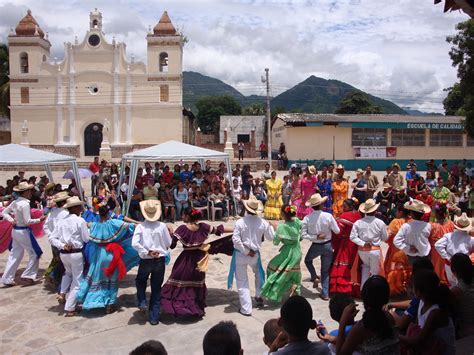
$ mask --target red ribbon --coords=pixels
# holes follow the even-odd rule
[[[105,248],[107,252],[111,252],[113,254],[113,258],[108,267],[103,268],[105,276],[110,277],[112,276],[116,269],[118,269],[118,280],[121,281],[125,277],[126,273],[126,268],[124,263],[122,257],[125,253],[123,247],[118,243],[108,243]]]

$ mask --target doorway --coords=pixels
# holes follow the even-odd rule
[[[103,138],[102,133],[103,125],[99,123],[90,123],[86,128],[84,132],[84,156],[99,156],[102,139]]]

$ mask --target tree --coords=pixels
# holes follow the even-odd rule
[[[266,114],[266,109],[263,104],[259,103],[254,103],[254,104],[247,106],[242,109],[242,114],[245,115],[253,116],[264,115]]]
[[[10,102],[10,86],[8,74],[9,74],[9,58],[8,47],[4,44],[0,44],[0,115],[4,115],[10,118],[10,112],[9,108]]]
[[[335,112],[337,114],[382,114],[383,112],[382,108],[371,103],[367,94],[358,91],[354,91],[347,94],[340,103],[338,107]]]
[[[211,133],[218,134],[219,130],[219,124],[220,116],[225,115],[240,115],[242,111],[240,103],[232,97],[227,95],[225,96],[209,96],[201,98],[196,102],[196,107],[198,111],[197,119],[199,128],[205,133]]]
[[[464,106],[465,102],[464,101],[464,97],[461,91],[459,83],[455,83],[453,87],[448,88],[444,90],[448,92],[447,97],[443,100],[443,104],[445,111],[445,115],[465,115]]]
[[[457,66],[457,75],[460,80],[459,83],[459,94],[464,100],[464,104],[462,107],[466,117],[465,124],[465,128],[468,134],[472,137],[474,137],[474,20],[470,20],[459,23],[456,27],[457,31],[456,35],[447,37],[447,42],[453,44],[449,54],[455,68]]]

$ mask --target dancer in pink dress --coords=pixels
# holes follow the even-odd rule
[[[298,206],[297,213],[297,217],[302,220],[308,214],[312,213],[312,208],[305,205],[306,203],[316,191],[317,175],[316,177],[317,171],[313,165],[305,169],[305,174],[301,180],[301,202]]]

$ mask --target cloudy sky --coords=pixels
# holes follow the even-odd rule
[[[444,39],[455,32],[455,24],[469,18],[461,12],[443,14],[443,4],[433,5],[433,0],[243,0],[153,0],[141,1],[109,0],[105,1],[29,0],[0,0],[0,41],[5,41],[10,27],[14,27],[29,7],[42,28],[49,33],[53,55],[63,58],[63,42],[72,42],[76,34],[81,40],[88,28],[89,12],[97,6],[102,13],[106,35],[126,43],[128,55],[134,54],[137,60],[146,60],[146,34],[148,26],[156,24],[163,11],[167,10],[173,22],[189,40],[185,47],[184,70],[190,70],[218,78],[236,87],[245,95],[265,93],[260,79],[265,67],[270,68],[272,94],[276,95],[312,75],[341,80],[375,95],[383,97],[403,106],[428,111],[442,111],[443,88],[451,86],[456,81],[456,74],[448,55],[450,46]]]

